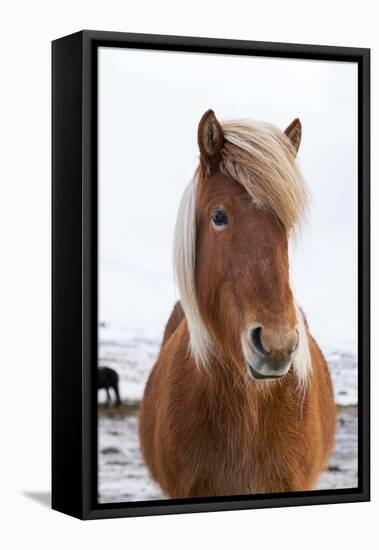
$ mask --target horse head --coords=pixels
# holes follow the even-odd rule
[[[306,207],[307,197],[306,188],[295,161],[301,138],[301,126],[298,118],[283,132],[268,124],[238,121],[221,124],[210,109],[203,116],[198,127],[198,141],[200,152],[200,164],[195,177],[184,195],[178,214],[175,251],[176,275],[189,330],[191,351],[198,364],[206,364],[210,355],[215,354],[234,364],[244,374],[248,373],[255,380],[277,379],[286,375],[302,351],[301,363],[307,348],[304,321],[295,303],[289,277],[288,240],[294,228],[298,225]],[[301,379],[307,367],[298,362],[298,373]]]

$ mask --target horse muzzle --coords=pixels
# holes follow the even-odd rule
[[[242,339],[242,345],[249,372],[252,377],[257,380],[262,380],[279,379],[286,375],[290,369],[298,349],[299,337],[297,329],[293,333],[289,333],[287,338],[280,337],[282,345],[285,341],[286,345],[268,348],[267,342],[268,338],[264,342],[262,338],[262,326],[255,326],[248,330],[247,336]]]

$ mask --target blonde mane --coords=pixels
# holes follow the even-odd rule
[[[290,237],[303,218],[307,207],[308,195],[305,183],[295,161],[296,154],[291,142],[283,132],[271,125],[261,122],[239,121],[229,121],[221,124],[225,140],[221,153],[220,170],[245,188],[257,207],[273,215],[286,229]],[[187,323],[190,337],[190,352],[197,365],[204,367],[215,350],[213,341],[201,317],[197,302],[194,276],[196,263],[196,191],[200,176],[199,167],[184,193],[179,207],[174,238],[174,267],[175,277]],[[301,311],[296,307],[300,338],[299,349],[294,362],[294,366],[300,382],[304,385],[311,365],[307,331]]]

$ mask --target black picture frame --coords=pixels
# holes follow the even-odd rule
[[[52,163],[53,258],[52,277],[52,508],[82,519],[88,519],[304,505],[366,501],[370,499],[370,50],[361,48],[292,44],[94,31],[86,30],[55,40],[52,44]],[[97,390],[96,386],[97,358],[97,84],[97,49],[101,46],[192,52],[354,62],[358,63],[358,195],[359,334],[358,339],[358,447],[358,488],[250,496],[101,504],[97,503]]]

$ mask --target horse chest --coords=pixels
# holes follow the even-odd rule
[[[197,474],[202,480],[201,484],[208,483],[210,491],[225,491],[225,494],[239,494],[259,492],[263,487],[266,491],[273,485],[286,487],[291,477],[290,469],[286,459],[288,453],[283,453],[283,441],[287,439],[286,426],[267,420],[263,421],[257,413],[248,408],[237,406],[233,412],[229,408],[227,411],[217,407],[212,411],[203,405],[203,410],[193,428],[190,439],[196,462],[199,466]]]

